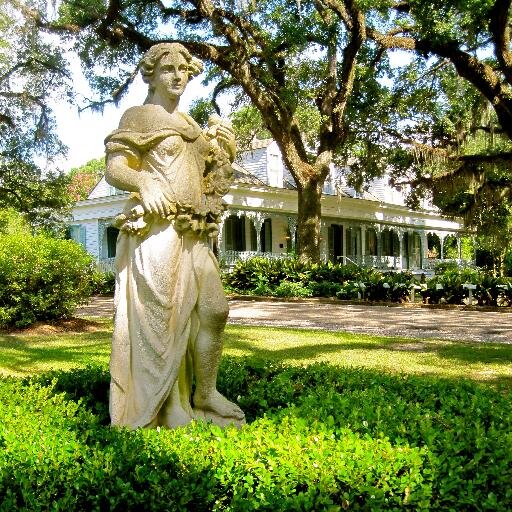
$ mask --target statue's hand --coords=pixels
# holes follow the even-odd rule
[[[146,175],[141,176],[140,190],[139,190],[142,206],[147,213],[155,214],[162,217],[166,217],[171,214],[172,210],[171,206],[175,200],[172,193],[164,183],[154,178],[147,172]]]
[[[230,160],[233,161],[235,157],[236,150],[235,135],[233,130],[230,124],[222,123],[216,126],[216,136],[217,142],[220,148],[226,152]]]

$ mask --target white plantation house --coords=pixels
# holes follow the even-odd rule
[[[408,269],[416,271],[427,271],[444,256],[444,247],[449,239],[460,260],[460,242],[464,227],[459,221],[445,218],[432,208],[412,210],[404,205],[404,195],[390,187],[385,178],[374,180],[366,192],[359,193],[347,186],[340,171],[333,170],[326,181],[322,201],[321,250],[323,259],[393,270]],[[228,205],[213,248],[222,264],[231,265],[238,259],[258,255],[274,258],[294,255],[297,217],[297,196],[292,177],[284,166],[277,144],[273,140],[256,141],[251,150],[241,154],[234,165],[235,181],[224,199]],[[102,178],[91,192],[87,199],[76,203],[70,228],[71,237],[81,244],[95,257],[102,268],[111,270],[116,249],[117,229],[112,224],[116,215],[120,213],[129,194],[112,187]]]

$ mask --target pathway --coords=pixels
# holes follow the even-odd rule
[[[287,301],[281,300],[266,300],[247,298],[230,299],[230,312],[228,322],[232,324],[273,326],[337,330],[358,333],[366,333],[396,336],[434,338],[469,341],[512,343],[512,311],[463,309],[459,309],[401,306],[374,306],[359,304],[348,304],[319,299],[311,299]],[[109,316],[113,314],[113,298],[93,297],[88,305],[81,307],[77,312],[77,316]]]

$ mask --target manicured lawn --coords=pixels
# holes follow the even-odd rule
[[[112,320],[98,317],[87,323],[88,327],[82,332],[48,333],[38,334],[51,329],[38,329],[33,333],[27,333],[0,334],[0,376],[25,376],[44,373],[50,370],[67,370],[92,364],[107,364],[110,356],[110,342],[112,331]]]
[[[452,378],[464,377],[483,382],[503,385],[512,389],[512,345],[491,343],[474,343],[439,340],[389,337],[300,329],[249,327],[236,325],[226,327],[224,354],[237,357],[248,356],[278,361],[284,364],[303,365],[320,362],[347,367],[362,367],[390,372],[430,375]],[[110,319],[94,318],[94,323],[84,332],[37,334],[0,334],[0,375],[23,376],[42,373],[52,369],[68,369],[85,366],[92,363],[106,365],[109,359],[112,324]]]

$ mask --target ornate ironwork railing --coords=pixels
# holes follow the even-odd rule
[[[365,255],[348,255],[340,258],[340,261],[345,264],[353,264],[364,267],[371,267],[381,269],[387,269],[391,270],[396,269],[401,269],[401,258],[398,256],[387,256]]]
[[[338,262],[342,264],[354,264],[363,267],[371,267],[382,270],[402,270],[402,258],[398,256],[353,255],[338,257]],[[219,254],[219,261],[223,267],[231,268],[239,260],[246,260],[256,256],[271,259],[276,259],[293,258],[295,254],[251,251],[224,251]],[[459,268],[474,267],[474,262],[461,259],[441,259],[425,258],[420,270],[434,270],[436,266],[441,263],[456,263]],[[114,264],[115,258],[104,258],[97,261],[98,269],[104,272],[115,272]]]
[[[220,262],[222,266],[231,267],[239,260],[245,261],[253,257],[263,257],[269,259],[281,259],[290,258],[294,256],[293,254],[285,253],[262,252],[256,251],[233,251],[229,250],[227,251],[222,251],[218,257]]]
[[[423,268],[430,270],[434,270],[437,265],[440,264],[454,263],[460,268],[475,268],[475,262],[473,261],[461,259],[446,259],[430,258],[426,258],[423,263]]]

